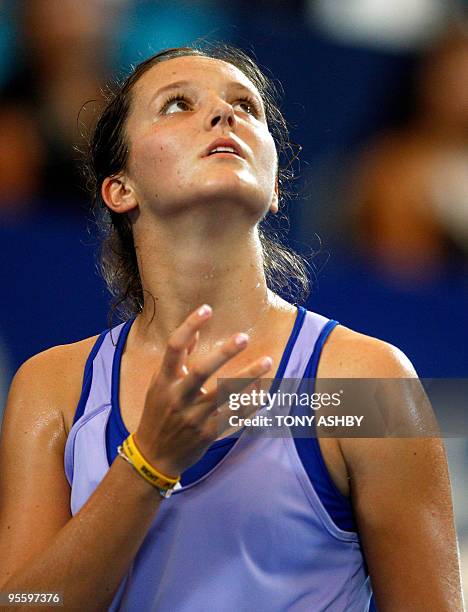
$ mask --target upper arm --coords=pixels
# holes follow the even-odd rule
[[[443,446],[437,439],[355,439],[351,445],[343,444],[344,454],[349,466],[351,477],[351,496],[361,541],[369,569],[379,611],[394,610],[404,611],[432,610],[453,612],[462,610],[460,574],[451,500],[450,486]]]
[[[396,610],[400,612],[426,610],[454,612],[462,610],[462,601],[459,564],[453,514],[450,483],[443,443],[438,437],[342,438],[339,442],[350,478],[351,499],[365,556],[369,569],[379,612]],[[354,361],[349,354],[347,376],[381,378],[415,378],[416,374],[409,360],[396,348],[374,339],[357,340],[358,348],[351,345],[346,349],[359,356]],[[418,401],[407,395],[398,407],[401,418],[405,418],[410,426],[426,415],[419,415]]]
[[[55,347],[26,361],[18,371],[11,386],[1,432],[0,455],[0,557],[2,561],[0,568],[0,584],[4,583],[29,557],[41,551],[70,518],[70,488],[65,476],[63,462],[66,433],[61,403],[67,401],[63,372],[63,347]]]

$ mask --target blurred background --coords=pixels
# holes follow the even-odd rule
[[[288,243],[311,258],[312,291],[306,306],[357,330],[395,344],[409,356],[421,377],[468,378],[468,5],[460,0],[251,0],[172,2],[140,0],[0,0],[0,244],[2,293],[0,301],[0,396],[2,408],[13,373],[24,360],[43,349],[98,333],[107,326],[108,296],[95,268],[96,241],[90,229],[87,195],[77,165],[83,135],[96,118],[102,86],[113,76],[124,76],[133,65],[161,49],[203,40],[231,42],[252,54],[284,88],[282,109],[290,124],[292,141],[304,147],[295,167],[294,194],[284,209],[289,215]],[[463,437],[446,440],[466,585],[468,581],[468,443]]]

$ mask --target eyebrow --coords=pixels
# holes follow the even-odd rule
[[[180,80],[168,84],[158,89],[155,93],[151,98],[150,105],[162,94],[169,90],[176,89],[187,86],[191,86],[195,83],[192,81]],[[263,109],[263,101],[260,95],[258,94],[252,89],[239,82],[235,81],[231,81],[227,84],[229,88],[234,88],[241,89],[256,97],[259,101]]]
[[[151,101],[155,100],[155,99],[163,93],[169,90],[178,88],[190,85],[190,81],[182,80],[181,80],[171,83],[170,83],[158,89],[152,97]]]

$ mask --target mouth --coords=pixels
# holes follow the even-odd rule
[[[217,139],[205,150],[204,157],[210,157],[212,156],[229,158],[235,157],[244,158],[244,156],[240,146],[232,139]]]

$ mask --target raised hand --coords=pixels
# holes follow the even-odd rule
[[[160,370],[154,374],[149,386],[141,419],[135,435],[135,441],[143,455],[158,470],[168,476],[177,476],[197,461],[225,427],[227,415],[217,408],[228,398],[230,393],[246,387],[270,370],[273,361],[268,357],[257,359],[237,373],[233,380],[225,381],[209,393],[202,387],[206,380],[227,362],[247,347],[249,339],[244,333],[235,334],[221,346],[196,363],[188,371],[186,359],[197,343],[200,328],[213,316],[211,308],[205,305],[190,314],[169,338]]]

